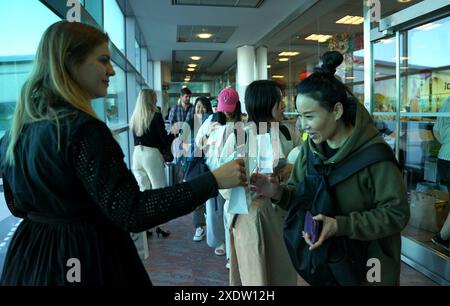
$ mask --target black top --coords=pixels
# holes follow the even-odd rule
[[[16,216],[24,218],[12,238],[6,257],[0,285],[152,285],[128,232],[140,232],[191,212],[196,206],[217,195],[218,186],[211,173],[207,173],[189,182],[170,187],[140,192],[134,176],[123,161],[124,156],[121,149],[104,123],[84,113],[76,111],[60,120],[60,149],[58,150],[58,135],[54,122],[44,121],[26,125],[17,143],[15,167],[5,166],[3,162],[8,142],[5,136],[0,142],[0,159],[6,198],[11,211]],[[67,261],[72,258],[78,259],[81,267],[81,283],[69,283],[66,276],[72,267]]]
[[[173,134],[168,135],[165,126],[163,118],[161,113],[155,112],[154,116],[151,122],[149,129],[141,136],[137,136],[133,132],[135,146],[138,145],[142,145],[148,147],[152,147],[160,149],[164,149],[169,147],[174,139],[175,138]]]
[[[334,149],[330,147],[326,141],[324,141],[322,147],[324,156],[327,158],[330,158],[336,154],[339,149],[339,148]]]

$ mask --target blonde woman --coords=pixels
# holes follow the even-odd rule
[[[169,148],[174,138],[173,135],[166,132],[163,118],[157,107],[157,97],[155,91],[151,89],[144,89],[140,91],[137,99],[135,108],[130,121],[130,127],[134,137],[134,149],[132,165],[132,171],[139,185],[141,191],[166,187],[166,179],[164,169],[164,159],[160,151]],[[165,237],[169,236],[170,232],[162,230],[159,226],[156,230],[157,235]]]
[[[11,239],[0,280],[0,285],[79,285],[83,286],[118,285],[152,285],[128,232],[139,232],[191,212],[209,198],[218,195],[218,188],[225,188],[246,183],[246,177],[242,173],[243,162],[230,163],[220,169],[200,176],[189,182],[166,188],[140,192],[135,179],[124,163],[122,150],[103,121],[98,120],[89,101],[106,95],[110,77],[115,74],[110,61],[109,40],[108,36],[96,28],[79,23],[60,21],[50,26],[43,35],[38,48],[32,73],[21,89],[13,119],[11,129],[0,142],[0,170],[2,174],[5,196],[8,207],[13,214],[23,219]]]

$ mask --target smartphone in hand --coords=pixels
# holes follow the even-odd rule
[[[315,243],[318,239],[322,228],[322,221],[318,221],[313,219],[313,216],[310,211],[307,211],[305,216],[304,225],[304,232],[309,234],[310,239],[311,243]]]

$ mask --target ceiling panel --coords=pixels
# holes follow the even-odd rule
[[[190,75],[192,82],[199,78],[202,74],[208,74],[210,68],[217,60],[223,51],[211,50],[207,51],[203,50],[173,50],[172,55],[172,66],[173,78],[176,74],[176,78],[181,81],[186,75]],[[197,64],[194,72],[187,72],[188,64]],[[192,56],[201,56],[201,60],[195,61],[190,58]]]

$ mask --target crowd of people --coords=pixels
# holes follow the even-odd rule
[[[284,88],[275,81],[265,80],[254,81],[246,87],[244,104],[237,91],[230,87],[221,89],[216,101],[200,96],[191,104],[192,92],[187,88],[181,89],[179,103],[172,107],[168,116],[170,128],[166,129],[154,89],[141,89],[130,123],[134,146],[131,170],[124,164],[122,151],[104,122],[99,120],[89,101],[106,95],[109,80],[115,73],[110,60],[109,37],[100,30],[84,24],[61,21],[50,26],[41,39],[32,73],[21,90],[11,130],[0,142],[1,170],[7,204],[13,214],[25,219],[16,230],[9,247],[0,281],[1,285],[69,285],[66,262],[74,257],[80,261],[81,272],[80,285],[152,285],[129,233],[150,233],[155,226],[157,235],[170,239],[170,231],[161,225],[173,219],[193,212],[193,240],[198,242],[204,239],[215,255],[224,256],[230,277],[230,285],[270,286],[275,285],[296,285],[298,268],[291,259],[294,255],[284,242],[283,223],[296,201],[306,201],[317,196],[311,188],[297,188],[314,179],[308,165],[312,159],[323,169],[337,165],[372,144],[384,144],[369,114],[342,82],[335,78],[335,69],[343,60],[338,52],[328,52],[322,55],[322,66],[298,85],[296,105],[302,129],[309,135],[303,142],[296,132],[284,125]],[[383,266],[379,283],[398,286],[400,273],[400,233],[408,222],[409,208],[401,173],[395,162],[384,160],[368,166],[332,188],[334,211],[332,215],[318,209],[312,218],[323,226],[314,242],[309,232],[298,234],[298,240],[307,242],[309,254],[340,238],[367,242],[362,250],[365,259],[378,258]],[[164,169],[170,147],[175,156],[176,173],[174,183],[168,187]],[[326,284],[342,285],[337,276],[330,273]]]

